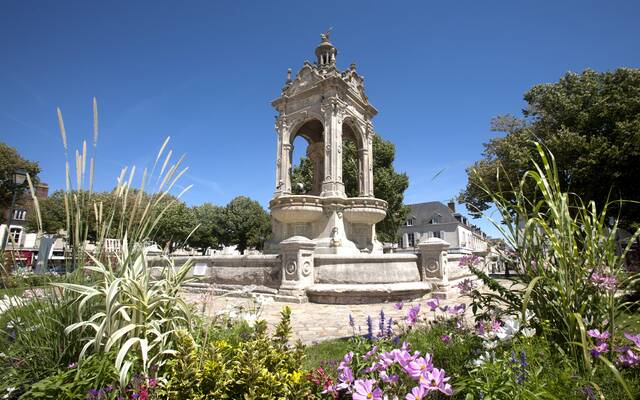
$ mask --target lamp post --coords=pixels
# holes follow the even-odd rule
[[[9,212],[6,233],[2,238],[0,245],[0,257],[2,257],[3,264],[5,260],[4,255],[6,244],[10,233],[11,225],[13,221],[13,216],[16,199],[18,188],[25,182],[27,175],[27,171],[22,168],[17,168],[13,175],[13,193],[11,206]]]

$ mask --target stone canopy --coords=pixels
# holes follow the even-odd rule
[[[317,253],[342,254],[352,254],[381,252],[381,246],[375,235],[375,224],[385,218],[387,205],[383,200],[374,198],[373,177],[373,151],[372,146],[374,131],[371,120],[378,112],[370,103],[364,91],[364,78],[357,73],[354,63],[341,72],[336,65],[337,50],[329,41],[329,36],[325,34],[316,49],[316,63],[306,61],[292,80],[290,69],[280,96],[271,103],[278,113],[275,127],[277,134],[276,187],[270,206],[273,225],[273,246],[289,237],[298,235],[314,240]],[[313,184],[310,192],[303,195],[293,195],[291,178],[293,142],[299,135],[308,142],[307,154],[313,166]],[[358,150],[358,197],[347,198],[343,181],[342,152],[344,140],[353,140]]]

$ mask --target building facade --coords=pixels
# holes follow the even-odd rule
[[[7,230],[6,225],[10,219],[9,234],[7,242],[7,248],[11,248],[14,242],[18,248],[28,247],[31,246],[31,240],[26,237],[27,232],[26,227],[28,214],[34,211],[33,200],[30,191],[27,189],[17,196],[16,203],[12,211],[8,208],[0,210],[0,214],[2,217],[2,221],[0,221],[0,240],[4,240],[4,235]],[[38,183],[34,185],[36,197],[39,199],[47,198],[49,189],[47,183]],[[11,212],[11,219],[9,214]]]
[[[400,239],[398,245],[399,251],[417,251],[419,240],[432,237],[442,239],[450,245],[449,252],[456,253],[486,252],[489,248],[487,235],[477,227],[471,224],[465,216],[455,211],[455,203],[451,202],[448,205],[435,201],[408,205],[411,209],[404,224],[400,229]]]

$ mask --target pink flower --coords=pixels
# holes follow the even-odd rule
[[[412,393],[407,394],[405,398],[405,400],[422,400],[427,393],[426,389],[424,386],[420,385],[418,386],[413,388],[411,392]]]
[[[452,388],[450,384],[446,383],[450,378],[445,376],[445,371],[434,367],[431,371],[427,371],[425,374],[420,377],[420,384],[425,386],[425,389],[430,392],[431,391],[439,391],[444,394],[449,396],[453,394]]]
[[[441,336],[441,341],[445,344],[449,344],[451,341],[451,337],[448,335],[446,334]]]
[[[352,395],[352,400],[382,400],[382,390],[379,388],[373,388],[376,381],[373,379],[357,379],[354,384],[354,391]]]
[[[399,301],[401,302],[394,304],[394,308],[397,310],[402,310],[404,306],[404,305],[403,301]]]
[[[418,379],[427,372],[433,369],[432,359],[431,355],[427,354],[426,353],[426,357],[418,357],[413,360],[409,362],[403,367],[406,373],[413,378],[417,380]]]
[[[439,304],[439,299],[437,298],[431,298],[426,301],[426,304],[430,309],[433,313],[438,308]]]

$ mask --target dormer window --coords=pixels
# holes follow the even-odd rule
[[[437,224],[441,223],[441,215],[437,214],[434,214],[431,219],[430,222],[432,224]]]
[[[407,219],[406,222],[406,226],[413,226],[413,219],[411,218],[409,219]]]

